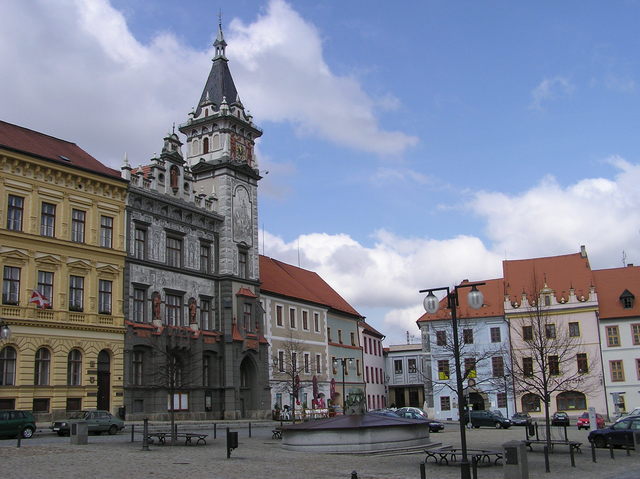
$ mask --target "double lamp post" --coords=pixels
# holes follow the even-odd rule
[[[345,377],[345,369],[353,363],[354,358],[334,358],[333,361],[334,369],[339,362],[342,367],[342,386],[343,412],[343,416],[346,412],[346,400]]]
[[[424,300],[423,304],[426,312],[430,314],[435,314],[439,308],[439,299],[432,293],[435,291],[446,291],[447,307],[451,312],[453,335],[454,356],[456,380],[456,392],[458,400],[458,412],[462,455],[461,464],[461,479],[471,479],[470,466],[467,453],[466,431],[464,421],[464,395],[463,380],[459,344],[459,340],[457,316],[457,308],[459,304],[458,290],[464,288],[472,288],[468,294],[467,301],[470,308],[477,309],[481,308],[483,304],[483,293],[476,288],[486,283],[463,283],[452,290],[448,287],[435,288],[422,290],[419,293],[428,293]]]

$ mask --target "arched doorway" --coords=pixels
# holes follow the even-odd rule
[[[102,410],[110,411],[110,356],[108,350],[102,350],[98,355],[98,366],[97,379],[98,383],[97,400],[97,409]]]
[[[247,356],[242,360],[240,367],[240,402],[239,407],[242,417],[247,417],[249,412],[257,409],[257,375],[255,363],[251,358]]]
[[[475,392],[471,392],[469,395],[469,405],[473,408],[471,409],[475,411],[478,410],[484,410],[485,408],[485,401],[483,397],[480,393]]]

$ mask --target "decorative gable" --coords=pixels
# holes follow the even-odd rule
[[[625,289],[623,293],[621,294],[619,298],[622,305],[625,309],[629,309],[633,308],[635,297],[631,292],[626,289]]]

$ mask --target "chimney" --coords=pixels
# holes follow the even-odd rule
[[[580,253],[582,258],[587,258],[587,254],[585,245],[581,245],[580,249]]]

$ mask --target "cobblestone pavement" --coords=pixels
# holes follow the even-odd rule
[[[143,451],[140,442],[131,443],[129,433],[116,436],[90,436],[88,446],[70,445],[69,438],[42,438],[56,442],[23,441],[21,448],[16,448],[16,441],[0,441],[0,461],[3,479],[23,478],[116,478],[127,477],[159,479],[181,477],[192,479],[218,478],[313,479],[350,478],[353,470],[359,479],[420,479],[420,464],[425,454],[383,455],[359,455],[315,454],[285,451],[280,446],[280,441],[271,439],[271,426],[254,427],[252,437],[248,438],[247,429],[236,426],[232,430],[239,431],[239,447],[227,460],[224,435],[218,426],[218,439],[209,439],[207,446],[167,446],[151,445],[149,451]],[[585,433],[571,430],[570,439],[584,441],[583,454],[576,454],[576,468],[571,468],[569,454],[566,448],[560,448],[550,456],[551,473],[544,473],[544,455],[540,452],[528,453],[530,479],[567,479],[571,476],[582,479],[640,479],[640,455],[632,451],[631,456],[620,450],[615,450],[615,459],[610,459],[608,450],[597,450],[597,463],[593,464]],[[469,448],[499,449],[505,441],[524,438],[524,431],[521,427],[508,430],[478,429],[468,431]],[[426,478],[460,478],[459,468],[452,466],[439,466],[429,462],[426,467]],[[459,446],[458,428],[454,425],[447,425],[445,432],[431,435],[432,441]],[[502,466],[481,466],[478,471],[478,479],[503,479]]]

